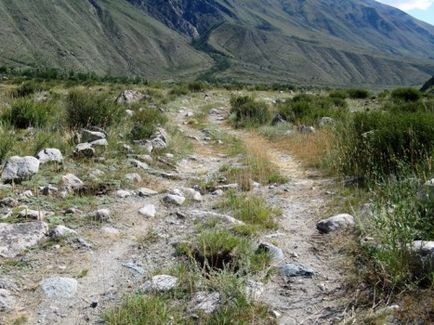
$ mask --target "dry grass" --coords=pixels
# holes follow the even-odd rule
[[[300,161],[305,167],[312,168],[320,168],[324,167],[327,161],[328,155],[332,151],[334,140],[334,135],[332,130],[328,129],[324,129],[312,134],[295,134],[282,138],[277,139],[273,141],[273,146],[279,150],[288,152]]]

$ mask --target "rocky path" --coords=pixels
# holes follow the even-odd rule
[[[289,155],[274,148],[272,144],[253,133],[230,129],[225,122],[228,109],[227,98],[219,96],[210,99],[186,98],[180,103],[189,109],[178,109],[179,103],[172,103],[171,118],[180,128],[186,137],[194,139],[194,152],[189,156],[177,162],[175,173],[180,177],[176,180],[158,177],[154,180],[160,190],[158,194],[146,197],[132,196],[123,199],[117,198],[115,203],[109,206],[113,216],[111,222],[82,229],[79,234],[83,241],[64,246],[54,246],[49,249],[32,251],[25,259],[27,266],[14,272],[7,272],[6,276],[21,283],[16,299],[17,313],[25,316],[29,324],[97,324],[101,322],[101,314],[108,307],[119,303],[124,294],[132,294],[157,270],[168,270],[176,263],[173,244],[189,237],[198,218],[203,218],[205,212],[215,212],[214,207],[219,198],[211,193],[205,193],[201,200],[189,199],[189,204],[180,206],[163,202],[167,192],[176,189],[190,188],[194,181],[218,172],[221,166],[236,163],[237,158],[227,157],[208,142],[207,134],[184,123],[189,115],[189,110],[195,115],[200,105],[214,105],[217,110],[211,111],[208,122],[210,126],[240,138],[246,146],[253,145],[262,147],[269,158],[289,180],[287,184],[271,186],[263,185],[256,189],[256,194],[263,196],[271,206],[280,208],[283,212],[277,231],[263,235],[262,242],[272,243],[284,254],[274,262],[277,269],[266,284],[261,300],[270,306],[280,324],[333,324],[343,319],[342,276],[339,272],[339,256],[330,249],[327,237],[318,233],[315,226],[317,221],[327,216],[323,212],[330,199],[328,193],[332,181],[318,176],[314,172],[305,170]],[[44,280],[51,277],[76,278],[76,288],[70,288],[62,279],[55,286],[55,290],[60,290],[58,296],[49,297],[40,287]],[[145,205],[155,205],[156,217],[147,218],[137,213]],[[297,276],[282,276],[283,272],[289,272],[294,265],[304,272]],[[73,291],[68,298],[68,289]]]

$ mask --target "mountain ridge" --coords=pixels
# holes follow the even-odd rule
[[[404,85],[420,85],[434,74],[434,27],[417,20],[394,8],[369,0],[290,0],[196,0],[192,1],[184,0],[82,0],[72,3],[65,0],[39,0],[30,2],[23,0],[0,0],[0,40],[3,44],[0,54],[0,65],[66,68],[101,74],[140,76],[150,79],[190,79],[199,78],[221,81],[266,82],[280,82],[300,84],[335,85],[376,85],[381,86]]]

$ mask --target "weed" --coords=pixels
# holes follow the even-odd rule
[[[138,140],[147,139],[151,137],[156,130],[158,126],[162,126],[167,123],[167,118],[159,109],[155,108],[146,108],[137,112],[134,116],[134,125],[131,131],[130,136],[132,140]]]
[[[54,110],[53,104],[49,103],[37,103],[29,99],[18,99],[13,102],[10,109],[5,111],[2,116],[2,120],[15,127],[21,129],[25,129],[30,127],[34,127],[38,128],[45,127],[48,123],[51,116]]]
[[[268,122],[271,118],[271,114],[267,105],[263,102],[255,101],[252,97],[244,96],[239,97],[232,97],[231,100],[231,111],[230,111],[233,116],[233,122],[236,127],[249,127],[262,125]]]

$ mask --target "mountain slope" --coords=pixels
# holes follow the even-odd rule
[[[95,71],[99,73],[138,75],[155,79],[197,77],[206,79],[233,80],[252,82],[287,82],[304,84],[351,85],[413,85],[420,84],[434,74],[434,27],[412,18],[401,11],[370,0],[86,0],[73,1],[55,0],[0,0],[0,37],[3,47],[0,51],[0,64],[52,66]]]

